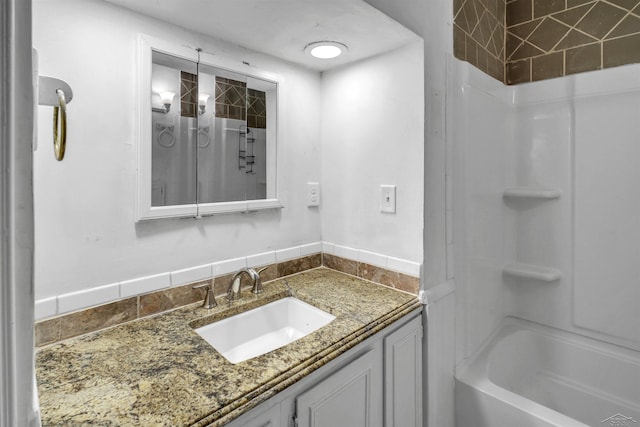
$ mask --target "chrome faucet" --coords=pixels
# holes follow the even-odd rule
[[[253,284],[251,292],[254,294],[259,294],[263,292],[263,288],[260,276],[260,273],[268,267],[265,267],[257,271],[252,268],[244,268],[235,273],[230,282],[228,288],[226,297],[228,301],[232,301],[240,296],[240,280],[242,274],[247,274],[253,282]],[[237,287],[235,285],[237,280]]]

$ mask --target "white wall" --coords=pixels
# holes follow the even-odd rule
[[[67,157],[60,163],[53,161],[51,143],[51,108],[40,107],[38,124],[39,148],[34,155],[36,246],[36,299],[62,294],[139,277],[321,240],[319,211],[306,207],[306,181],[317,180],[320,173],[319,152],[320,74],[260,54],[249,51],[94,0],[73,0],[55,1],[35,0],[34,5],[33,43],[40,55],[39,74],[59,77],[67,81],[74,90],[74,98],[68,108],[69,123]],[[256,66],[278,74],[283,78],[281,130],[278,165],[282,174],[280,196],[285,206],[283,210],[212,217],[204,219],[160,220],[138,223],[134,222],[135,178],[135,117],[136,36],[138,32],[193,46],[239,61],[245,60]]]
[[[342,256],[359,258],[360,254],[372,252],[375,260],[404,273],[418,275],[422,256],[422,152],[423,124],[421,43],[322,75],[318,73],[94,0],[34,1],[34,45],[40,52],[40,73],[66,79],[75,92],[69,107],[68,153],[63,163],[51,162],[51,108],[39,108],[38,132],[41,146],[35,154],[36,256],[36,309],[39,318],[131,295],[135,290],[148,291],[182,283],[179,279],[197,280],[222,269],[232,269],[258,259],[265,263],[319,249],[321,239]],[[282,77],[282,86],[278,165],[280,176],[279,197],[286,207],[282,210],[191,219],[134,222],[136,115],[135,83],[136,36],[139,32],[191,46],[273,72]],[[322,185],[321,208],[306,207],[306,183],[322,180],[321,162],[328,161],[327,175],[333,177],[336,163],[346,158],[335,152],[335,138],[320,139],[320,117],[328,113],[334,125],[324,129],[362,144],[355,163],[349,164],[338,191]],[[329,235],[321,234],[321,216],[333,202],[344,197],[344,187],[352,194],[364,195],[371,210],[329,208]],[[378,212],[378,184],[398,184],[398,214],[384,217]],[[336,114],[338,110],[357,121],[358,125]],[[360,98],[359,90],[367,90],[371,97]],[[340,233],[334,233],[333,223],[340,225]]]
[[[424,105],[422,96],[424,84],[423,73],[423,47],[421,40],[398,50],[371,58],[352,65],[323,73],[322,86],[323,91],[321,137],[322,145],[321,164],[321,211],[323,239],[344,246],[362,249],[416,262],[422,262],[423,196],[423,160]],[[379,187],[383,184],[397,185],[396,214],[381,213],[379,203]]]
[[[424,109],[423,190],[424,194],[423,213],[424,222],[423,233],[423,260],[421,282],[428,298],[431,290],[438,294],[438,289],[455,287],[454,281],[453,160],[452,154],[454,126],[457,122],[453,113],[453,87],[452,74],[454,70],[452,29],[453,2],[436,0],[408,0],[397,2],[382,0],[365,0],[423,37],[424,43],[424,62],[423,89]],[[447,363],[455,352],[453,341],[441,334],[456,330],[453,313],[448,312],[450,298],[455,300],[455,295],[450,295],[435,307],[428,308],[428,321],[425,325],[428,337],[423,342],[423,372],[428,373],[428,380],[423,381],[425,401],[425,425],[436,427],[454,427],[454,419],[453,372],[452,365]],[[437,342],[438,348],[428,346]]]

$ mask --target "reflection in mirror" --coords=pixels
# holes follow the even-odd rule
[[[163,206],[193,204],[197,201],[195,181],[196,167],[196,151],[195,138],[197,91],[197,63],[154,51],[152,55],[152,91],[151,95],[152,115],[152,181],[151,196],[152,206]]]
[[[199,63],[198,77],[200,108],[198,123],[199,142],[198,147],[198,203],[209,203],[263,199],[267,199],[267,116],[267,99],[275,96],[276,84]]]
[[[246,146],[246,106],[247,92],[245,76],[200,64],[198,77],[199,77],[200,95],[203,101],[209,95],[199,118],[198,182],[198,197],[200,202],[209,203],[246,200],[245,191],[246,184],[245,157],[239,158],[240,147]]]
[[[154,51],[152,55],[152,206],[163,206],[260,200],[267,199],[267,177],[268,135],[275,126],[276,83]]]

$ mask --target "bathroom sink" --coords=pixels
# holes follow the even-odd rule
[[[194,330],[228,360],[232,363],[236,364],[279,348],[305,336],[330,323],[336,317],[293,297],[287,297],[196,329]]]

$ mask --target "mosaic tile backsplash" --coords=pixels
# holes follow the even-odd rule
[[[490,75],[507,84],[515,84],[548,79],[572,74],[640,62],[640,0],[506,0],[495,0],[503,3],[497,6],[491,0],[454,0],[454,53],[457,58],[465,60]],[[489,67],[496,51],[494,34],[502,26],[505,31],[504,43],[500,58],[503,62],[503,78]],[[504,7],[504,20],[500,21],[496,8]],[[487,40],[487,33],[492,33],[491,39]]]

